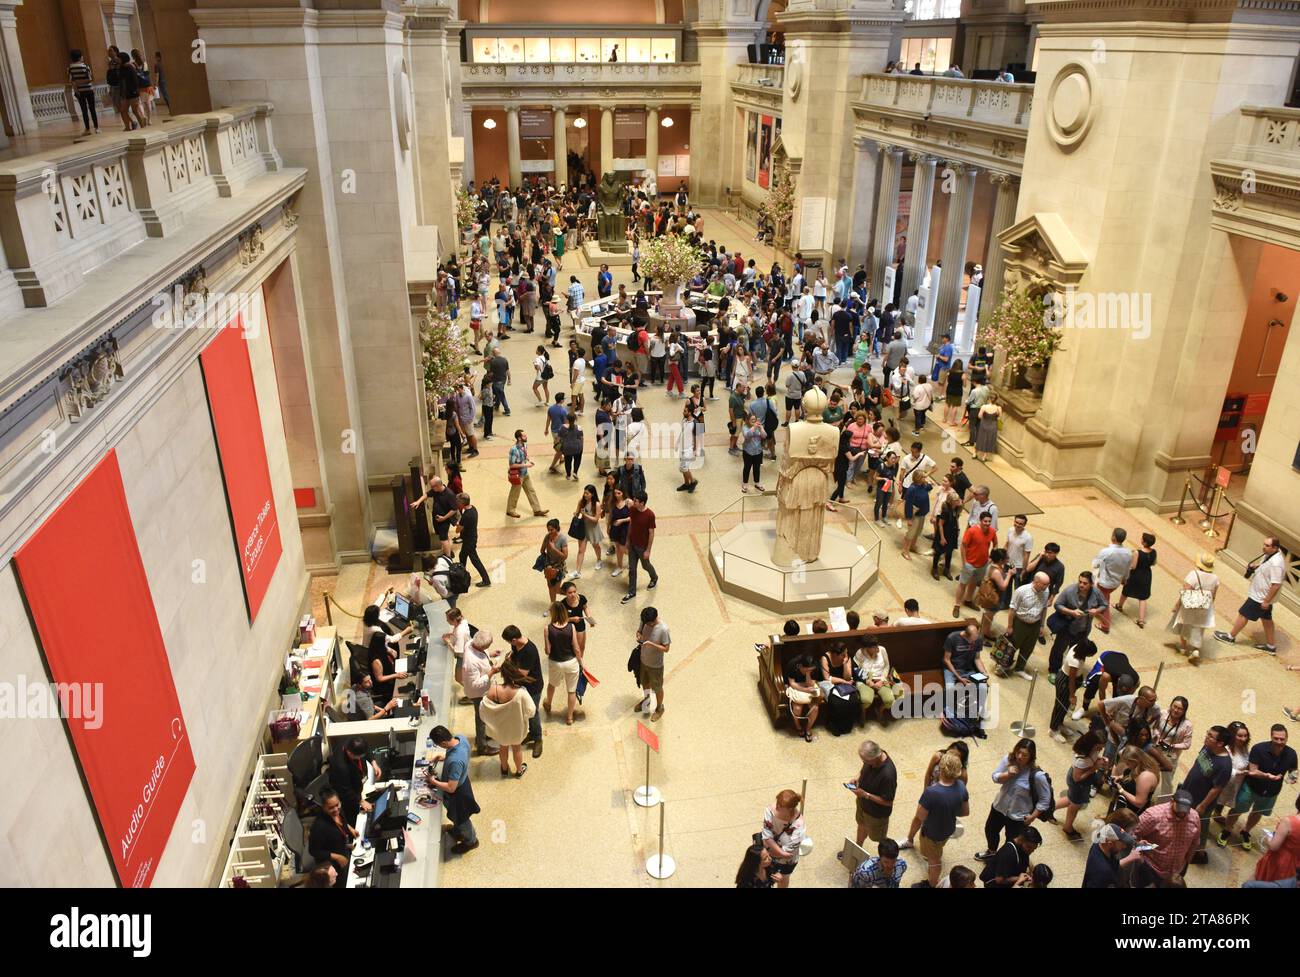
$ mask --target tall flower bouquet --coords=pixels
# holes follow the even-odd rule
[[[675,314],[677,292],[681,285],[694,277],[704,266],[704,254],[683,236],[675,234],[666,234],[650,239],[641,246],[640,273],[661,287],[660,311],[666,315]]]
[[[463,241],[468,240],[468,236],[476,221],[477,212],[475,203],[465,187],[456,187],[455,216],[456,224]]]
[[[761,220],[772,227],[774,238],[785,239],[793,215],[795,202],[794,185],[787,165],[780,165],[776,170],[772,184],[767,195],[758,207],[758,214]]]
[[[1062,333],[1054,324],[1055,319],[1049,306],[1045,305],[1042,298],[1035,298],[1019,288],[1005,291],[990,320],[988,331],[981,339],[1004,353],[1006,365],[1015,373],[1043,368],[1062,342]]]
[[[451,395],[470,362],[470,348],[463,338],[461,328],[441,310],[430,307],[420,321],[420,336],[426,405],[431,419],[436,417],[439,400]]]

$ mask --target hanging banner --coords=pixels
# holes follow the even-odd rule
[[[554,132],[554,116],[552,111],[522,108],[519,112],[519,119],[520,135],[522,139],[538,139],[549,140],[553,138]]]
[[[769,187],[771,167],[772,129],[773,120],[771,116],[763,115],[760,121],[759,168],[758,179],[758,185],[763,188]]]
[[[250,360],[240,313],[225,327],[200,355],[243,581],[250,622],[255,620],[282,551],[281,541]]]
[[[644,109],[616,108],[614,112],[614,138],[620,140],[644,140],[646,132],[646,113]]]
[[[18,576],[57,694],[59,712],[66,724],[121,886],[136,888],[150,886],[196,767],[125,495],[115,450],[110,452],[13,556]],[[77,588],[75,601],[70,604],[69,561],[80,554],[94,562],[94,586]]]

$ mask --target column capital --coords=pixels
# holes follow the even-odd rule
[[[944,159],[939,160],[945,168],[950,169],[958,176],[978,174],[979,168],[967,161]]]
[[[907,154],[909,160],[914,163],[934,165],[938,162],[938,158],[923,151],[909,150]]]
[[[1017,175],[1003,172],[993,171],[989,171],[988,175],[990,182],[1001,189],[1013,190],[1018,188],[1021,178]]]

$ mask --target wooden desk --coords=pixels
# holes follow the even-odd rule
[[[887,652],[892,666],[898,673],[902,682],[912,686],[917,680],[923,685],[934,683],[942,685],[943,647],[947,636],[977,621],[969,619],[923,625],[875,627],[850,631],[835,631],[824,634],[802,634],[795,636],[773,635],[758,656],[758,691],[774,727],[790,721],[785,679],[786,668],[791,660],[803,654],[810,654],[817,660],[834,644],[844,642],[853,654],[860,645],[859,639],[869,634],[874,635]]]

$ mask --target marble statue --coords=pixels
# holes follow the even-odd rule
[[[598,206],[598,237],[600,250],[613,253],[622,253],[627,252],[626,223],[623,207],[625,194],[624,185],[613,172],[608,172],[603,175],[597,188]]]
[[[642,182],[640,188],[643,193],[652,201],[656,200],[658,195],[657,184],[657,175],[647,168],[643,172]]]
[[[821,545],[826,502],[829,496],[839,441],[839,431],[823,421],[823,411],[827,404],[827,397],[820,389],[812,388],[802,398],[803,420],[794,423],[788,428],[789,442],[780,466],[776,490],[778,505],[773,561],[780,566],[797,562],[810,563],[818,559]]]

